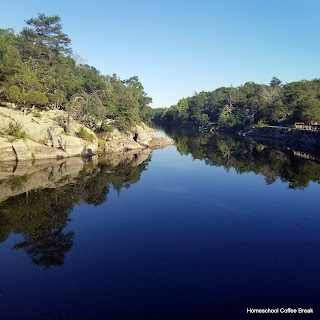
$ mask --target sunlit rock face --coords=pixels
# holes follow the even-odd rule
[[[0,150],[4,155],[0,161],[7,161],[16,160],[21,161],[33,159],[55,159],[83,155],[81,156],[90,155],[98,150],[98,140],[93,131],[73,120],[66,112],[59,110],[44,111],[40,112],[37,118],[31,113],[24,115],[21,111],[10,108],[0,107],[0,129],[3,134],[0,143]],[[25,139],[16,139],[7,133],[9,126],[17,123],[21,126],[21,131],[25,132]],[[91,142],[77,137],[77,134],[82,127],[91,138]]]
[[[39,112],[37,117],[30,113],[25,115],[21,111],[12,108],[0,107],[0,131],[2,135],[0,138],[0,161],[18,161],[48,159],[58,159],[79,156],[91,156],[99,151],[105,153],[121,153],[129,151],[136,151],[148,148],[161,148],[174,143],[166,139],[158,140],[154,136],[155,130],[150,128],[143,123],[137,125],[129,130],[120,130],[115,127],[109,132],[99,134],[99,138],[104,141],[103,150],[98,150],[98,138],[93,131],[73,120],[71,116],[64,111],[58,110],[45,111]],[[13,124],[19,125],[19,130],[25,133],[24,138],[16,138],[9,133],[8,128]],[[82,129],[86,132],[86,138],[78,134]]]

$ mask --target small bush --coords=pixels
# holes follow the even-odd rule
[[[264,120],[259,120],[257,124],[257,128],[262,128],[267,126],[269,126],[262,121]]]
[[[87,130],[85,130],[82,126],[81,129],[76,133],[77,137],[78,137],[84,140],[92,142],[94,141],[94,135],[87,132]]]
[[[114,127],[105,122],[103,122],[102,127],[101,125],[100,131],[105,132],[110,132],[113,128]]]
[[[23,129],[23,128],[22,124],[16,121],[17,122],[10,122],[8,128],[6,132],[7,134],[12,136],[17,139],[25,139],[26,137],[26,133]]]
[[[40,112],[40,111],[37,110],[33,112],[32,115],[32,116],[37,118],[41,118],[42,116]]]

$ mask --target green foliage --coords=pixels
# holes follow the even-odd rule
[[[18,176],[11,178],[9,182],[11,190],[15,192],[16,192],[22,191],[24,185],[27,181],[27,176],[26,174],[22,176]]]
[[[134,157],[131,163],[126,159],[116,167],[106,160],[98,166],[91,164],[85,166],[83,171],[76,177],[63,176],[60,181],[57,181],[56,188],[43,188],[28,191],[27,200],[23,187],[24,183],[28,180],[28,176],[15,177],[1,182],[13,188],[15,192],[20,190],[21,194],[9,198],[0,204],[0,242],[5,241],[12,232],[20,235],[19,242],[15,242],[13,249],[18,250],[23,250],[27,253],[34,264],[40,267],[46,268],[63,265],[66,254],[72,247],[75,233],[66,229],[71,218],[70,214],[76,204],[88,203],[97,206],[108,200],[107,195],[112,187],[120,194],[122,188],[128,188],[134,183],[138,182],[142,173],[146,169],[149,159],[136,166],[136,160]],[[61,166],[57,165],[56,169],[61,171]]]
[[[112,131],[113,128],[114,127],[106,122],[103,122],[101,126],[100,131],[104,132],[108,132]]]
[[[32,112],[32,116],[37,118],[41,118],[42,116],[39,110],[34,111]]]
[[[260,119],[257,124],[257,125],[258,128],[262,128],[268,126],[263,122],[264,121]]]
[[[196,93],[191,97],[186,98],[188,107],[182,108],[188,112],[181,112],[178,104],[167,109],[161,108],[153,111],[153,120],[160,121],[169,124],[179,125],[186,120],[192,121],[197,125],[205,126],[210,125],[237,129],[256,124],[260,119],[265,124],[276,124],[288,119],[288,124],[296,122],[306,122],[315,121],[320,122],[320,79],[315,79],[311,81],[305,81],[295,82],[283,85],[278,78],[273,77],[269,85],[257,84],[253,82],[248,82],[241,86],[237,87],[221,87],[213,91]]]
[[[82,127],[81,127],[79,131],[76,133],[77,137],[78,137],[84,140],[91,142],[93,142],[95,139],[94,135],[89,133],[87,130]]]
[[[26,20],[27,26],[17,35],[10,29],[0,29],[0,99],[15,103],[26,111],[34,106],[50,108],[64,109],[68,112],[78,121],[94,130],[101,131],[101,126],[109,119],[115,120],[114,124],[118,123],[120,128],[130,128],[142,120],[149,122],[154,112],[149,105],[153,100],[146,94],[142,85],[137,76],[124,80],[119,79],[116,75],[110,76],[104,76],[94,67],[81,63],[78,57],[71,56],[70,39],[63,31],[60,17],[56,15],[49,17],[40,12],[37,17]]]
[[[105,146],[106,141],[104,139],[100,139],[99,137],[98,142],[98,146],[100,151],[103,151]]]
[[[232,137],[228,135],[195,134],[188,134],[172,127],[165,132],[173,139],[178,150],[182,155],[191,155],[193,159],[203,160],[207,165],[216,166],[221,166],[228,170],[232,167],[238,173],[253,172],[264,177],[267,184],[273,184],[278,178],[288,183],[288,187],[293,189],[297,188],[302,189],[308,185],[312,181],[320,184],[320,164],[315,162],[309,162],[304,159],[298,159],[292,155],[292,152],[279,151],[266,145],[253,143],[240,137]]]
[[[98,94],[92,94],[90,95],[86,93],[79,93],[72,96],[70,101],[67,105],[66,110],[74,119],[91,128],[95,130],[99,130],[102,124],[106,117],[107,111],[102,102]]]
[[[15,138],[18,139],[25,139],[26,137],[26,133],[23,129],[23,127],[21,123],[17,122],[10,122],[6,131],[6,134],[10,135]]]
[[[53,16],[45,16],[43,13],[39,13],[37,18],[31,18],[25,22],[32,28],[25,28],[22,34],[27,34],[30,40],[36,43],[40,51],[42,47],[48,48],[52,53],[69,53],[72,51],[68,48],[71,42],[71,41],[67,35],[62,32],[61,18],[57,15]]]

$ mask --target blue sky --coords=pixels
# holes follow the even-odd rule
[[[158,1],[99,1],[95,0],[87,1],[64,0],[46,1],[25,0],[6,1],[2,0],[0,4],[0,28],[12,27],[19,33],[25,24],[24,20],[34,17],[40,12],[48,15],[59,14],[62,20],[63,31],[69,35],[72,41],[72,49],[87,63],[94,66],[104,74],[116,73],[122,80],[137,74],[147,93],[153,98],[153,107],[162,107],[176,104],[180,98],[190,96],[195,92],[213,90],[222,86],[237,86],[246,82],[269,83],[273,76],[280,78],[284,83],[304,79],[320,78],[320,24],[319,20],[320,0],[270,0],[266,1],[252,0],[170,1],[166,0]]]

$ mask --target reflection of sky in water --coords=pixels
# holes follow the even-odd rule
[[[162,129],[157,128],[155,134],[156,137],[162,137],[166,138],[171,139]]]
[[[162,150],[153,151],[151,161],[141,175],[141,179],[128,189],[122,188],[119,198],[116,191],[111,189],[106,202],[99,206],[87,205],[74,208],[68,230],[75,231],[74,246],[67,254],[63,267],[44,270],[32,264],[24,252],[11,250],[15,237],[11,236],[7,243],[0,244],[0,273],[2,277],[0,284],[0,319],[37,319],[41,316],[50,319],[62,314],[74,319],[229,319],[225,312],[234,312],[230,319],[243,319],[247,307],[299,306],[319,307],[318,298],[320,258],[320,216],[318,210],[319,185],[311,182],[304,190],[292,190],[279,179],[269,186],[260,176],[251,172],[239,174],[232,168],[227,172],[222,166],[210,166],[199,160],[193,160],[191,155],[181,156],[173,145]],[[158,131],[157,136],[166,136],[163,132]]]

